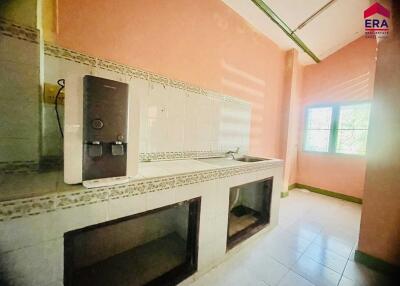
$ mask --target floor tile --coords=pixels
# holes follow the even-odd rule
[[[244,285],[259,286],[338,286],[381,286],[390,285],[388,279],[383,275],[353,261],[354,251],[358,237],[361,211],[360,205],[305,191],[295,190],[290,192],[289,196],[281,200],[279,219],[279,225],[248,248],[244,248],[233,255],[222,264],[197,279],[192,285],[201,286],[215,285],[220,286]]]
[[[313,284],[301,276],[296,273],[292,271],[290,271],[283,277],[284,278],[280,281],[279,286],[312,286],[315,284]]]
[[[347,278],[343,276],[342,277],[340,281],[338,286],[362,286],[361,284],[357,283],[357,282]]]
[[[287,267],[291,266],[298,260],[302,253],[298,251],[296,251],[286,246],[280,245],[282,246],[276,246],[270,247],[265,250],[265,254],[266,253],[275,259],[279,262]]]
[[[320,245],[322,248],[327,249],[347,259],[350,255],[353,248],[350,246],[340,241],[333,237],[325,236],[317,236],[313,243]]]
[[[304,252],[308,247],[311,244],[312,240],[308,240],[303,238],[299,236],[287,236],[282,238],[282,243],[283,243],[288,247],[295,250],[300,252]]]
[[[251,286],[255,285],[266,286],[268,285],[260,279],[256,277],[249,271],[245,268],[242,268],[230,273],[230,274],[224,277],[228,278],[224,281],[223,281],[222,285],[231,286]]]
[[[271,286],[275,286],[289,270],[288,268],[274,259],[270,257],[263,254],[255,255],[245,263],[245,266],[249,272],[253,274],[256,278],[263,281],[267,284]]]
[[[358,236],[359,236],[358,230],[352,229],[354,230],[349,230],[347,227],[343,226],[336,226],[328,228],[327,228],[322,231],[320,235],[326,237],[334,239],[339,242],[350,247],[354,246],[358,240]]]
[[[347,259],[339,255],[334,252],[320,246],[320,245],[314,243],[305,251],[304,255],[325,266],[331,269],[340,274],[342,274],[342,273],[345,268],[347,261]]]
[[[306,256],[302,256],[296,263],[292,268],[293,271],[302,276],[316,285],[321,286],[334,286],[338,285],[341,275],[334,271],[316,262],[310,258]]]

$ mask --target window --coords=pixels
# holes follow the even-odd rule
[[[316,107],[311,107],[306,110],[306,117],[305,132],[304,149],[305,151],[361,155],[365,155],[369,121],[370,107],[370,103],[362,103],[358,104],[351,104]]]

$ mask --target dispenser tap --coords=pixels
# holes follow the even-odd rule
[[[100,141],[92,141],[87,145],[88,151],[88,155],[91,157],[101,157],[102,155],[102,145]]]
[[[124,146],[122,141],[116,141],[112,144],[111,149],[112,147],[112,152],[111,152],[113,156],[120,156],[124,155]]]

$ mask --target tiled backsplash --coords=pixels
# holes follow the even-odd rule
[[[224,152],[240,147],[240,151],[244,153],[248,152],[251,114],[251,106],[246,102],[157,74],[139,69],[97,58],[49,44],[44,44],[44,82],[55,85],[59,78],[64,78],[69,74],[91,74],[129,83],[133,85],[147,86],[147,92],[142,87],[139,95],[140,105],[140,157],[142,161],[155,160],[215,157],[222,156]],[[46,158],[51,158],[51,162],[59,162],[63,155],[63,141],[59,132],[53,104],[40,99],[40,46],[39,31],[33,28],[20,26],[0,18],[0,62],[3,68],[0,70],[2,95],[0,99],[4,110],[0,110],[2,126],[0,130],[0,153],[1,173],[19,172],[19,166],[30,165],[29,170],[35,172]],[[63,118],[63,106],[59,106],[61,121]]]
[[[76,52],[47,44],[45,45],[44,72],[45,82],[54,83],[61,78],[66,78],[68,74],[90,74],[129,83],[135,87],[135,85],[147,86],[147,90],[138,94],[140,105],[140,157],[142,161],[151,160],[176,159],[221,156],[223,152],[239,147],[242,153],[248,152],[251,114],[251,106],[246,102],[197,87],[159,75],[100,59],[95,58]],[[48,124],[53,127],[54,138],[48,138],[55,147],[57,134],[56,124]],[[55,120],[55,115],[47,120]],[[46,144],[46,137],[43,143]]]
[[[36,170],[39,162],[40,122],[39,103],[40,105],[39,92],[39,31],[33,28],[16,25],[0,18],[0,135],[0,172],[27,171]]]

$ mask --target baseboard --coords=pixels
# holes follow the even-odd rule
[[[281,192],[281,198],[284,198],[288,196],[289,194],[288,190],[287,192]]]
[[[400,273],[400,267],[389,263],[370,255],[356,249],[355,253],[354,260],[374,270],[392,275],[396,275],[396,274]]]
[[[289,191],[296,188],[296,183],[289,185],[288,188]]]
[[[362,204],[362,199],[360,198],[355,197],[339,193],[334,192],[327,190],[298,183],[296,183],[295,186],[295,188],[299,188],[306,189],[312,192],[318,193],[324,195],[340,199],[355,203]]]

